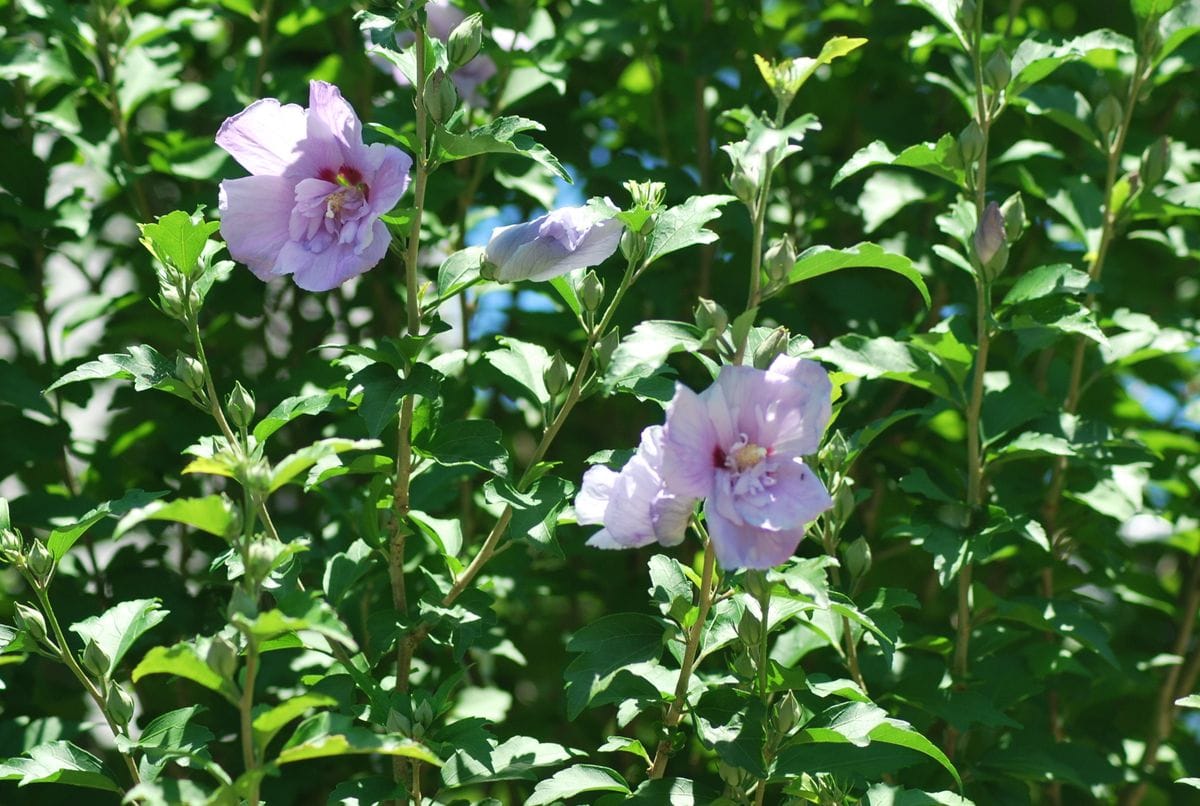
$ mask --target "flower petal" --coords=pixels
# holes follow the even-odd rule
[[[409,175],[413,162],[411,157],[399,148],[380,144],[373,144],[366,149],[372,153],[381,152],[376,168],[369,182],[369,201],[371,209],[375,214],[386,214],[395,206],[406,190],[409,184]]]
[[[247,266],[263,281],[277,275],[274,270],[281,251],[289,240],[288,224],[294,202],[295,181],[282,176],[257,175],[220,182],[219,190],[220,230],[232,257]]]
[[[755,569],[766,570],[783,563],[793,555],[804,534],[803,528],[791,530],[776,531],[745,525],[736,525],[706,506],[705,519],[717,558],[723,568],[728,570],[741,569]]]
[[[685,537],[687,528],[695,507],[696,499],[679,497],[661,493],[651,505],[650,516],[656,540],[663,546],[673,546],[679,544]]]
[[[376,221],[371,232],[371,244],[361,253],[356,252],[353,244],[332,244],[320,252],[311,252],[295,241],[289,241],[281,251],[276,273],[289,273],[294,275],[294,280],[300,288],[311,291],[328,291],[376,266],[386,253],[391,236],[383,222]]]
[[[306,160],[311,167],[339,170],[342,165],[358,165],[366,160],[361,124],[357,115],[336,86],[323,81],[310,81],[310,95],[307,122],[307,136],[302,146]]]
[[[823,512],[831,507],[833,502],[821,480],[798,458],[779,462],[771,476],[775,484],[763,487],[758,494],[737,496],[733,500],[733,506],[741,520],[750,525],[771,530],[786,530],[801,527],[813,521]]]
[[[299,159],[298,146],[306,135],[306,111],[296,104],[281,105],[276,99],[262,99],[253,103],[241,112],[225,120],[215,138],[216,144],[230,154],[243,168],[255,175],[281,175]]]
[[[594,465],[584,474],[580,491],[577,495],[574,504],[577,523],[581,525],[597,525],[603,522],[604,512],[610,498],[613,484],[618,477],[618,473],[603,465]]]
[[[717,438],[706,408],[699,396],[681,384],[677,384],[675,395],[667,409],[662,466],[662,474],[668,488],[676,495],[698,498],[711,494],[714,482],[714,451],[718,449]]]

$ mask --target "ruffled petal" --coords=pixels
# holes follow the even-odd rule
[[[603,523],[604,513],[612,492],[612,487],[619,474],[604,465],[595,465],[587,470],[583,477],[581,488],[574,502],[577,523],[581,525],[597,525]]]
[[[282,176],[257,175],[220,182],[219,190],[220,230],[232,257],[247,266],[263,281],[277,275],[273,270],[281,251],[289,241],[289,219],[294,202],[295,181]]]
[[[277,271],[293,274],[295,283],[302,289],[312,291],[328,291],[372,268],[380,262],[385,254],[391,236],[383,222],[376,221],[372,230],[370,245],[359,254],[352,244],[334,244],[317,253],[311,252],[295,241],[290,241],[281,252]]]
[[[820,479],[799,458],[779,462],[771,476],[774,483],[755,494],[737,496],[731,501],[740,520],[750,525],[771,530],[786,530],[803,527],[832,506],[832,500]]]
[[[737,525],[715,512],[709,507],[705,508],[705,517],[708,529],[718,561],[726,570],[743,569],[766,570],[783,563],[793,555],[804,534],[803,528],[791,530],[776,531],[744,525]]]
[[[713,489],[715,468],[714,453],[718,448],[717,438],[706,408],[698,395],[681,384],[677,384],[675,395],[667,409],[662,465],[662,474],[667,486],[674,494],[686,497],[699,498],[709,495]]]
[[[282,105],[275,99],[262,99],[253,103],[241,112],[225,120],[215,138],[216,144],[230,154],[241,166],[254,175],[281,175],[299,159],[299,146],[306,136],[306,110],[295,104]]]
[[[363,143],[361,123],[353,109],[345,100],[336,86],[323,81],[310,81],[310,95],[307,120],[307,137],[301,147],[310,166],[318,166],[337,171],[344,165],[357,165],[366,161],[365,148]]]
[[[398,148],[381,144],[373,144],[366,150],[379,155],[376,168],[369,181],[369,200],[371,211],[377,215],[389,213],[405,192],[409,184],[412,159],[407,153]]]
[[[661,481],[640,454],[635,454],[622,469],[612,486],[609,501],[604,514],[604,525],[617,542],[627,547],[639,547],[654,542],[656,538],[651,515],[651,507],[661,488]]]
[[[650,513],[655,538],[662,546],[673,546],[679,544],[684,539],[688,525],[696,503],[696,499],[679,497],[667,494],[660,494],[652,503]]]
[[[607,550],[624,549],[629,547],[616,541],[607,529],[601,529],[591,536],[586,542],[588,546]]]

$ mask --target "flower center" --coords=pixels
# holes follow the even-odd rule
[[[767,455],[766,449],[753,443],[749,443],[735,448],[729,454],[730,469],[740,472],[748,470],[759,464]]]
[[[773,474],[776,464],[770,460],[771,451],[766,447],[750,442],[746,434],[739,434],[737,440],[723,455],[723,465],[730,472],[735,496],[760,494],[776,483]]]

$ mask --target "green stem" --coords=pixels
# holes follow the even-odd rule
[[[253,725],[253,709],[254,691],[258,668],[258,648],[254,636],[248,631],[246,631],[247,651],[245,673],[239,707],[240,715],[243,760],[246,773],[253,773],[259,766],[254,742]],[[251,774],[248,798],[250,806],[258,806],[259,802],[260,779]]]
[[[712,595],[714,591],[713,580],[715,572],[715,548],[697,522],[697,527],[706,539],[703,567],[697,605],[698,610],[696,619],[688,633],[687,642],[673,699],[664,722],[665,735],[659,742],[648,773],[649,779],[659,779],[663,776],[671,747],[669,732],[680,723],[687,701],[688,688],[701,637],[712,601]]]
[[[272,13],[273,0],[263,0],[262,5],[258,12],[260,52],[257,62],[253,87],[252,95],[256,97],[261,95],[264,77],[268,61],[269,47],[270,25]]]
[[[77,679],[94,702],[115,737],[127,735],[110,714],[103,694],[76,661],[50,602],[47,590],[43,586],[31,581],[35,594],[57,643],[59,657]],[[141,780],[137,765],[131,756],[118,750],[126,766],[134,785],[140,784]]]

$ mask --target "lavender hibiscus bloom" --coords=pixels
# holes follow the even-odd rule
[[[548,280],[573,270],[595,266],[610,257],[619,245],[624,226],[613,217],[614,211],[606,211],[595,204],[579,207],[561,208],[526,223],[497,228],[493,233],[486,248],[486,260],[495,266],[493,278],[501,282],[512,282],[520,280]]]
[[[407,188],[412,159],[400,149],[382,144],[364,145],[360,120],[335,86],[312,80],[308,109],[270,99],[259,100],[222,124],[215,141],[253,175],[220,183],[221,231],[232,256],[264,280],[290,273],[299,287],[312,291],[327,291],[375,266],[385,255],[391,235],[379,216],[393,208]]]
[[[831,385],[826,372],[817,363],[781,355],[766,371],[740,366],[724,366],[714,384],[699,396],[680,384],[668,409],[663,447],[662,465],[665,488],[678,497],[706,498],[705,517],[718,560],[726,568],[768,569],[790,558],[804,535],[805,527],[833,504],[827,490],[801,457],[815,453],[831,414]]]
[[[682,539],[696,500],[676,497],[664,488],[661,472],[663,456],[663,427],[653,426],[643,431],[639,449],[619,473],[601,465],[593,466],[584,475],[582,487],[575,501],[577,521],[580,525],[601,525],[605,526],[588,540],[588,546],[609,549],[640,547],[656,541],[665,546],[677,545]]]

